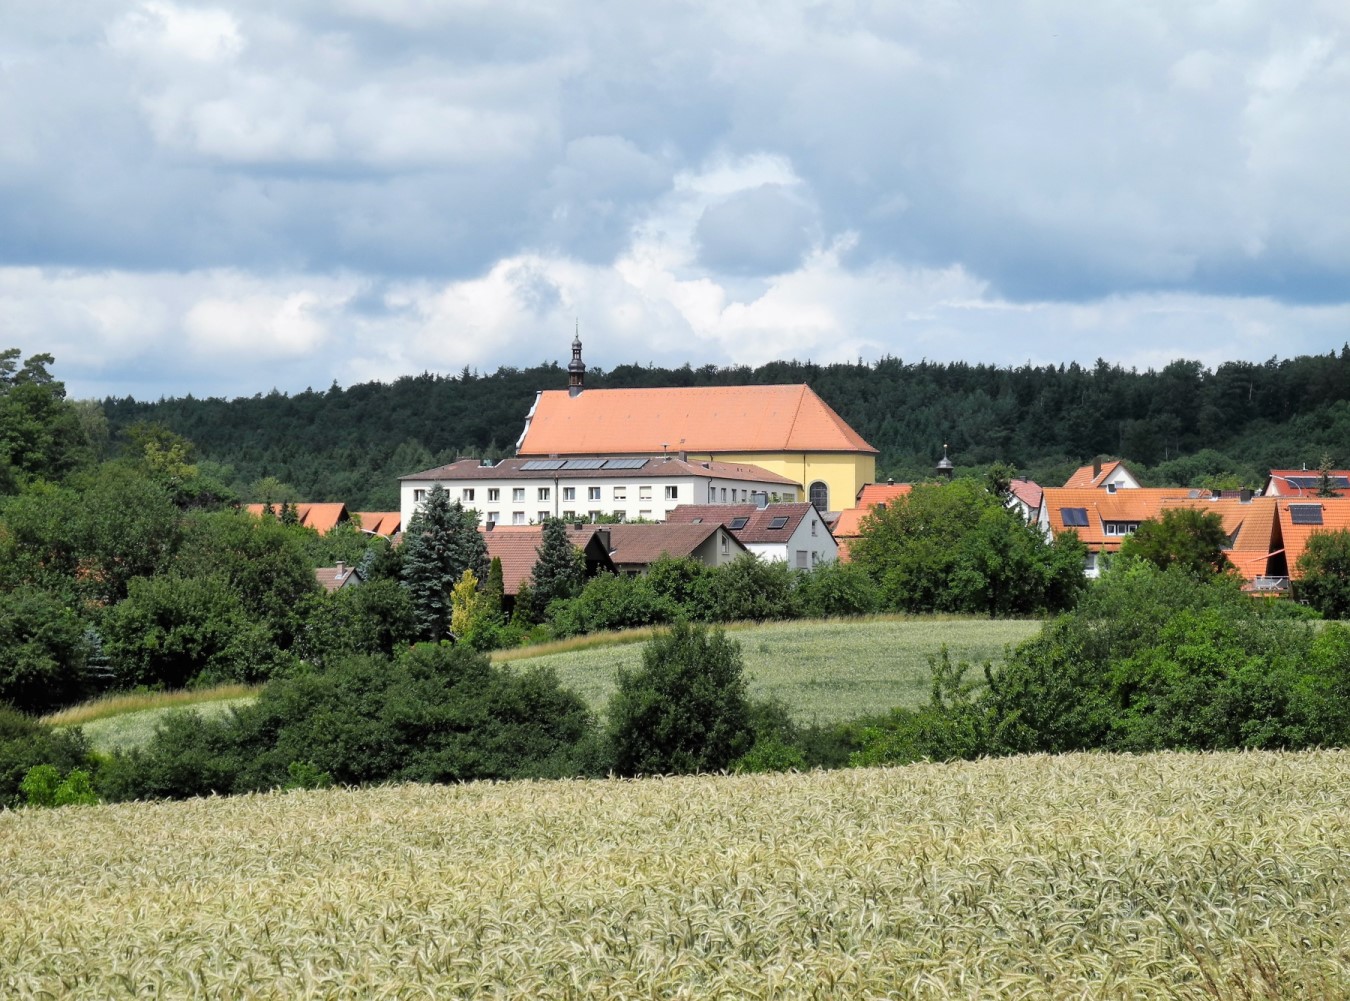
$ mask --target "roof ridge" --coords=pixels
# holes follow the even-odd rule
[[[799,389],[796,409],[795,409],[791,420],[788,425],[787,432],[783,442],[783,447],[786,452],[795,436],[796,425],[805,402],[806,391],[810,388],[804,383],[799,385]]]

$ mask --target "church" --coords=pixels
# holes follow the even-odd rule
[[[863,485],[875,480],[876,451],[806,384],[616,389],[586,389],[580,338],[573,339],[568,388],[539,391],[516,448],[519,457],[562,458],[609,456],[677,456],[690,462],[711,461],[754,465],[800,484],[820,512],[850,508]]]

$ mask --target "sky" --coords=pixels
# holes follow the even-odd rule
[[[51,353],[72,397],[234,396],[555,361],[565,365],[577,329],[590,366],[922,359],[1010,365],[1105,361],[1146,370],[1185,357],[1207,364],[1338,351],[1350,338],[1350,5],[1341,0],[1051,0],[794,3],[753,0],[310,0],[180,3],[167,0],[0,0],[0,347]]]

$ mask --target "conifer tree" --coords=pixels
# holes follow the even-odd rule
[[[584,579],[584,558],[568,537],[565,522],[557,518],[547,518],[543,524],[543,537],[537,552],[537,559],[532,573],[535,607],[543,611],[554,599],[574,597],[581,590]]]
[[[486,605],[487,613],[495,618],[500,616],[503,610],[504,596],[504,575],[501,557],[492,557],[488,576],[484,591],[484,598]]]
[[[480,578],[487,570],[486,545],[477,527],[477,518],[474,512],[465,510],[458,501],[452,503],[447,492],[439,484],[429,491],[423,506],[413,517],[405,537],[402,579],[409,592],[418,635],[435,642],[447,637],[451,630],[452,590],[467,568]]]

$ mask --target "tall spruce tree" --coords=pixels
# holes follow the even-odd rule
[[[449,494],[439,484],[429,491],[422,508],[413,516],[404,540],[402,579],[409,592],[418,635],[434,642],[450,636],[453,588],[465,571],[471,569],[480,580],[486,573],[488,564],[485,541],[478,530],[476,513],[465,510],[458,501],[451,502]]]
[[[537,560],[532,572],[535,607],[542,612],[555,599],[572,597],[580,592],[584,581],[584,558],[579,550],[573,546],[568,536],[565,522],[557,518],[547,518],[543,524],[542,541],[537,550]]]

